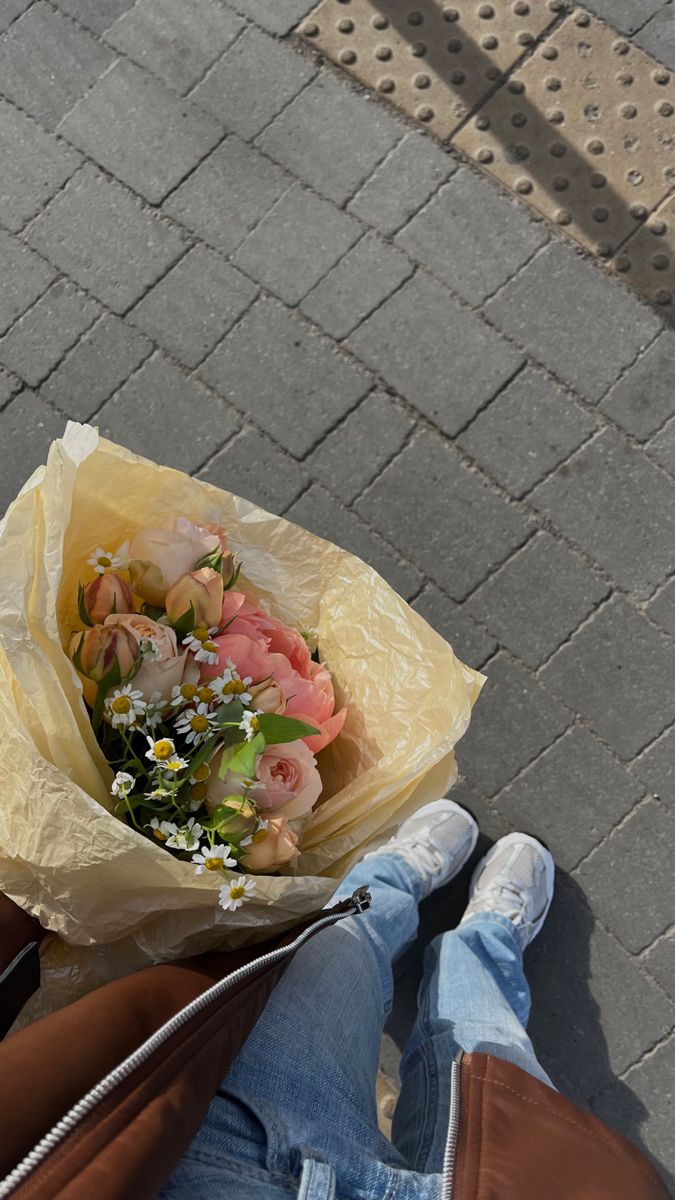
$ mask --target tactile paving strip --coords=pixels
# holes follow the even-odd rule
[[[594,254],[610,258],[675,184],[675,84],[670,72],[613,30],[583,10],[576,10],[540,45],[526,62],[491,96],[454,139],[454,143]]]
[[[671,321],[675,321],[675,195],[663,203],[624,245],[611,264],[638,292],[653,303],[664,307],[664,313]]]
[[[564,7],[564,0],[494,0],[494,4],[471,0],[375,0],[323,0],[297,29],[300,35],[360,81],[427,126],[442,140],[447,139],[466,117],[540,37]]]

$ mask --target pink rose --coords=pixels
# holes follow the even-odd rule
[[[132,590],[150,604],[162,606],[167,592],[180,577],[193,571],[202,558],[220,549],[221,544],[219,536],[193,524],[184,518],[177,518],[172,529],[149,529],[141,531],[133,540],[129,549],[129,571]]]
[[[298,856],[299,852],[297,848],[298,838],[288,825],[287,820],[282,816],[269,818],[267,828],[253,835],[253,840],[245,849],[242,861],[245,868],[252,871],[266,871],[284,864]]]
[[[237,633],[247,636],[256,641],[265,643],[271,652],[285,655],[293,669],[304,676],[308,675],[312,663],[310,651],[304,639],[299,633],[276,618],[266,615],[245,593],[235,592],[226,592],[224,599],[221,621],[221,626],[227,626],[226,633]]]
[[[135,689],[140,689],[148,700],[157,692],[163,700],[170,700],[172,687],[182,685],[187,663],[188,652],[178,648],[175,632],[167,626],[160,624],[141,614],[112,614],[105,619],[104,628],[113,625],[120,625],[135,639],[139,653],[143,648],[144,654],[143,661],[132,682]]]
[[[206,807],[211,813],[227,796],[242,795],[248,790],[264,816],[272,814],[290,819],[305,815],[315,804],[322,790],[322,783],[314,755],[307,748],[302,739],[279,746],[268,746],[258,758],[257,769],[258,780],[254,786],[247,789],[243,775],[229,770],[221,780],[218,775],[218,766],[222,752],[217,753],[210,764],[211,770],[207,785]]]
[[[96,578],[85,586],[83,590],[83,599],[84,607],[90,619],[94,624],[103,622],[108,615],[113,612],[122,613],[133,613],[134,605],[132,594],[128,584],[122,577],[112,571],[102,574],[97,574]]]

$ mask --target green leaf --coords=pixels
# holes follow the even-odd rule
[[[246,741],[231,748],[234,753],[224,752],[219,769],[219,778],[224,778],[228,769],[249,778],[255,776],[256,760],[257,755],[265,749],[265,738],[261,733],[257,733],[250,741]]]
[[[196,565],[195,570],[203,569],[208,567],[218,572],[222,569],[223,553],[222,549],[217,549],[207,554],[200,559]]]
[[[320,732],[316,728],[302,721],[295,719],[273,714],[263,714],[258,718],[260,731],[264,736],[267,745],[273,745],[286,743]]]
[[[165,616],[165,611],[162,607],[151,604],[147,602],[144,602],[141,609],[142,613],[150,618],[151,620],[158,621],[160,617]]]
[[[87,611],[84,596],[84,587],[80,582],[78,585],[78,610],[80,618],[85,626],[93,627],[93,623],[91,620]]]
[[[196,616],[194,606],[191,602],[188,609],[183,612],[178,619],[174,622],[173,627],[178,636],[182,637],[192,632],[195,627]]]
[[[238,725],[241,721],[243,716],[244,708],[240,700],[233,699],[228,703],[223,704],[216,710],[216,724],[221,727],[233,724]]]
[[[241,570],[241,563],[237,563],[234,572],[230,581],[224,584],[224,590],[230,590],[234,587],[238,580]]]

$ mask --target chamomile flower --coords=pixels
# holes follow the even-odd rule
[[[178,828],[176,824],[171,822],[162,821],[157,817],[153,817],[148,826],[153,831],[153,835],[158,841],[167,842],[170,838],[178,833]]]
[[[176,720],[174,728],[176,732],[184,736],[187,744],[199,745],[209,734],[215,719],[215,714],[210,713],[207,704],[199,703],[194,707],[186,708]]]
[[[204,846],[192,856],[192,863],[196,865],[196,875],[202,874],[204,870],[214,871],[235,866],[237,861],[230,854],[231,846],[222,844],[211,847]]]
[[[222,703],[227,703],[236,698],[244,704],[251,703],[251,693],[247,690],[252,681],[252,676],[241,678],[232,661],[228,659],[226,668],[222,675],[215,679],[210,681],[210,687],[215,692]]]
[[[255,892],[256,882],[241,875],[221,887],[219,894],[219,904],[225,910],[235,911]]]
[[[135,781],[134,776],[127,772],[119,770],[116,774],[111,787],[111,795],[126,797],[130,789],[134,787]]]
[[[189,766],[188,760],[183,758],[178,755],[175,755],[168,759],[161,762],[161,771],[166,773],[170,776],[175,774],[185,768]]]
[[[218,662],[219,648],[212,638],[218,631],[218,627],[207,629],[203,627],[197,627],[183,639],[182,644],[187,646],[194,655],[195,661],[213,665]]]
[[[147,703],[145,717],[145,725],[150,731],[162,722],[163,714],[167,706],[159,691],[155,691]]]
[[[112,695],[106,699],[106,713],[113,727],[130,727],[136,724],[137,720],[145,714],[147,706],[141,691],[133,689],[130,683],[114,691]]]
[[[187,683],[180,685],[175,685],[172,689],[170,703],[171,707],[179,707],[192,702],[197,695],[198,688],[197,684]]]
[[[190,817],[187,822],[187,826],[179,829],[177,833],[170,836],[166,841],[166,845],[171,848],[188,851],[198,847],[203,831],[202,827],[196,822],[194,817]]]
[[[245,732],[246,740],[250,742],[259,729],[259,717],[263,714],[259,709],[252,711],[245,711],[238,728]]]
[[[166,738],[155,740],[149,735],[147,739],[149,748],[146,752],[146,757],[157,764],[162,765],[167,761],[176,758],[176,749],[175,744],[172,739]]]
[[[111,551],[107,551],[99,546],[92,553],[91,557],[87,560],[89,565],[93,567],[97,574],[104,574],[109,570],[115,570],[123,567],[123,561],[119,554],[115,554]]]
[[[262,841],[267,835],[269,821],[265,819],[259,819],[254,831],[240,840],[240,846],[243,847],[253,843]]]
[[[142,636],[140,643],[140,651],[143,658],[153,662],[161,658],[161,652],[156,641],[152,636]]]
[[[204,762],[197,767],[190,776],[189,782],[192,784],[198,784],[205,783],[209,778],[211,774],[211,769],[208,763]]]

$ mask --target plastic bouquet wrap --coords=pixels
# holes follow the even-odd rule
[[[160,960],[263,939],[327,904],[338,883],[364,849],[383,841],[412,810],[443,793],[457,776],[453,747],[465,731],[484,677],[455,658],[452,650],[371,568],[350,554],[231,494],[136,457],[84,426],[71,425],[10,508],[0,530],[0,888],[53,932],[43,945],[43,987],[21,1016],[25,1022],[110,979]]]

